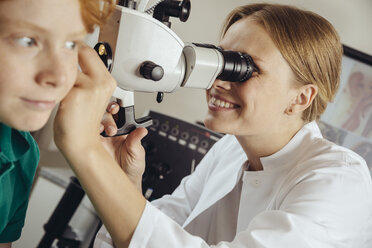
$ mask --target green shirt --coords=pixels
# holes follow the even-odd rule
[[[20,237],[24,222],[28,203],[29,195],[39,159],[39,151],[36,143],[29,132],[18,131],[0,123],[0,243],[6,243],[15,241]]]

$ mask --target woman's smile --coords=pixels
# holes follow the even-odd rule
[[[208,105],[209,109],[213,111],[223,111],[232,110],[240,107],[238,106],[240,105],[231,102],[221,97],[217,96],[211,96]]]

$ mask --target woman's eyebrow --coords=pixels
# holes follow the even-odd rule
[[[261,58],[255,55],[253,55],[249,53],[242,51],[236,51],[239,52],[244,53],[249,55],[250,56],[251,56],[254,61],[263,62],[265,61]],[[222,50],[225,50],[223,46],[219,45],[217,47]]]
[[[264,63],[265,61],[261,58],[254,55],[248,54],[249,55],[250,55],[255,62],[258,61],[260,63]]]

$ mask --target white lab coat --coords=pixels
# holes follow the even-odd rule
[[[264,171],[243,171],[247,157],[234,136],[226,135],[210,150],[192,175],[185,178],[173,194],[147,204],[130,244],[130,248],[200,248],[209,247],[232,248],[273,248],[305,248],[309,247],[320,248],[372,248],[372,186],[370,174],[364,160],[353,152],[323,139],[317,124],[313,122],[304,126],[283,149],[272,155],[261,159]],[[239,205],[235,230],[225,229],[224,223],[212,220],[217,217],[223,220],[224,213],[231,217],[231,213],[219,211],[221,204],[230,204],[222,201],[234,188],[242,179],[240,199],[236,199]],[[112,247],[112,241],[104,226],[97,235],[95,246],[101,248]],[[229,241],[224,231],[233,235]]]

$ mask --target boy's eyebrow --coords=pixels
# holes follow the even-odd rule
[[[0,24],[5,24],[4,25],[4,26],[8,26],[10,25],[19,27],[24,28],[30,28],[42,33],[48,33],[48,30],[45,29],[41,27],[30,22],[18,20],[10,20],[6,18],[0,17]],[[83,29],[83,30],[69,34],[70,37],[74,37],[85,36],[87,33],[85,29]],[[0,26],[1,28],[1,25]]]
[[[24,27],[31,28],[37,30],[41,32],[47,32],[46,30],[32,23],[24,21],[18,20],[10,20],[6,18],[0,17],[0,22],[2,25],[3,23],[5,27],[6,26],[12,25],[10,26]]]

